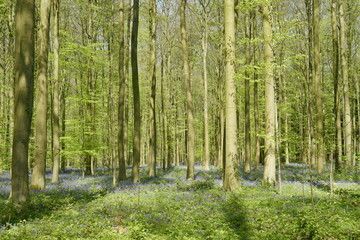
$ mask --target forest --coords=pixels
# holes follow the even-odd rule
[[[360,239],[360,62],[360,3],[355,0],[45,0],[0,0],[0,239]]]

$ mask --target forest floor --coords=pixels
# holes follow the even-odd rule
[[[12,207],[8,200],[10,189],[10,178],[8,174],[0,175],[0,239],[155,239],[297,239],[360,239],[360,191],[358,170],[346,171],[335,175],[334,193],[330,195],[328,168],[323,176],[318,177],[303,164],[291,164],[282,171],[282,188],[265,186],[261,184],[262,169],[247,174],[240,172],[241,189],[236,192],[226,192],[221,189],[221,170],[215,168],[204,172],[200,166],[196,166],[196,179],[192,181],[185,181],[186,167],[179,167],[164,171],[158,168],[158,177],[146,177],[146,168],[142,168],[141,184],[133,184],[129,181],[122,182],[119,187],[113,188],[110,171],[100,170],[93,176],[83,178],[78,169],[70,169],[60,175],[61,183],[52,185],[50,172],[46,177],[48,183],[45,191],[31,191],[31,203],[20,211]]]

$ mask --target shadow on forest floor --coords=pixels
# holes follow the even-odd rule
[[[245,240],[250,238],[251,234],[251,228],[249,224],[248,223],[248,215],[246,211],[244,205],[243,207],[241,196],[237,194],[232,194],[228,200],[223,204],[223,210],[225,214],[225,218],[229,225],[238,237],[238,239],[243,239]]]

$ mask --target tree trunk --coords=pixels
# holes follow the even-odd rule
[[[245,42],[246,40],[245,47],[245,79],[244,77],[245,83],[245,131],[244,135],[245,137],[244,141],[245,147],[245,151],[244,172],[248,174],[251,170],[251,138],[250,133],[251,135],[250,123],[251,125],[250,118],[250,75],[249,70],[251,62],[250,51],[250,19],[249,21],[250,15],[249,10],[246,10],[245,15],[244,23],[245,33]]]
[[[11,190],[11,194],[12,202],[16,205],[21,205],[29,200],[28,171],[28,151],[33,105],[33,92],[34,88],[33,84],[34,72],[33,63],[34,65],[34,39],[35,9],[35,0],[17,0],[15,14],[15,26],[16,30],[15,37],[15,65],[14,69],[15,75],[15,94],[14,117],[14,129],[12,162],[11,177],[12,175]]]
[[[317,170],[318,174],[322,174],[325,160],[324,138],[323,135],[324,122],[323,117],[323,102],[322,100],[323,96],[322,92],[321,71],[320,34],[320,18],[319,14],[320,8],[320,0],[313,0],[313,31],[314,45],[313,49],[314,65],[314,81],[316,92],[315,96],[316,100],[316,134],[315,136],[316,148]]]
[[[150,80],[151,89],[150,108],[149,119],[150,129],[149,150],[149,158],[148,162],[149,172],[149,176],[156,176],[156,171],[157,141],[156,117],[156,108],[155,110],[156,102],[156,0],[150,0],[149,16],[150,16],[149,28],[150,40],[150,76],[151,82]]]
[[[60,1],[58,0],[53,0],[53,9],[52,7],[53,15],[53,33],[54,41],[53,45],[54,51],[53,76],[54,87],[53,92],[53,158],[52,181],[54,183],[59,183],[60,154],[60,128],[59,124],[60,124],[59,118],[60,104],[60,97],[59,62],[59,13],[60,5],[59,7]]]
[[[46,163],[47,141],[47,95],[48,75],[47,77],[48,61],[49,35],[50,11],[51,3],[47,0],[42,0],[40,4],[40,23],[37,42],[39,49],[37,64],[38,64],[37,71],[37,91],[36,104],[35,127],[35,156],[34,167],[31,180],[31,188],[40,190],[45,188],[45,171]]]
[[[119,72],[119,82],[120,80],[119,89],[118,124],[119,124],[118,143],[118,157],[119,171],[118,180],[126,180],[125,148],[124,129],[125,107],[125,90],[126,86],[125,79],[125,63],[124,61],[125,57],[124,36],[125,38],[124,19],[124,0],[120,0],[119,5],[120,3],[120,10],[119,8],[120,13],[119,18]]]
[[[233,191],[239,188],[239,184],[237,180],[237,171],[236,162],[238,157],[237,144],[237,132],[236,99],[235,70],[235,63],[236,59],[235,54],[235,19],[234,0],[225,0],[224,4],[225,24],[225,59],[226,63],[225,68],[225,132],[225,138],[224,167],[224,171],[223,188],[226,190]]]
[[[209,170],[210,168],[210,154],[209,133],[209,129],[208,108],[208,87],[207,66],[207,62],[208,40],[208,18],[207,14],[206,9],[204,9],[205,13],[204,20],[205,23],[202,42],[203,56],[203,69],[204,91],[204,151],[205,155],[204,164],[204,170]]]
[[[137,51],[138,47],[138,36],[139,14],[139,0],[133,0],[133,21],[131,39],[131,58],[132,74],[133,92],[134,116],[133,149],[133,156],[132,177],[133,183],[140,183],[140,175],[141,143],[141,120],[140,97],[139,83],[138,68],[138,55]]]
[[[193,104],[191,84],[190,73],[189,59],[188,42],[187,38],[186,17],[185,13],[186,9],[186,0],[181,0],[180,13],[180,18],[181,38],[183,57],[183,67],[184,67],[183,71],[185,87],[186,91],[187,113],[187,123],[188,127],[187,136],[187,149],[188,147],[187,156],[187,173],[186,178],[190,180],[194,180],[194,174],[195,152],[195,131],[194,127]]]
[[[267,184],[275,184],[276,180],[275,173],[275,106],[274,80],[273,73],[273,62],[272,37],[272,28],[270,19],[270,15],[269,6],[265,5],[262,9],[263,18],[264,52],[265,69],[264,73],[265,85],[265,147],[265,165],[264,169],[263,182]]]
[[[339,3],[340,27],[340,57],[342,74],[343,86],[344,110],[344,123],[343,123],[345,131],[345,135],[344,139],[346,160],[346,165],[351,167],[353,155],[352,148],[352,125],[351,112],[349,94],[348,70],[347,53],[347,48],[348,50],[347,44],[346,29],[346,23],[344,13],[344,5],[346,5],[346,0],[340,0]]]
[[[339,66],[339,44],[338,40],[339,36],[338,30],[337,9],[337,0],[332,0],[331,11],[332,36],[333,50],[333,70],[334,92],[334,104],[335,126],[336,126],[335,131],[335,169],[339,172],[341,168],[342,156],[342,151],[341,118],[340,97]]]
[[[260,135],[259,122],[259,115],[258,84],[258,75],[257,70],[258,66],[257,45],[254,41],[253,46],[254,70],[254,91],[253,95],[254,99],[254,121],[255,143],[255,151],[254,166],[255,170],[259,170],[260,156],[260,140],[259,133]],[[253,35],[254,40],[257,36],[257,29],[256,12],[254,11],[252,15]]]

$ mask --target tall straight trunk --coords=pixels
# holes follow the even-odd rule
[[[337,0],[332,0],[331,11],[332,38],[333,50],[333,70],[334,92],[334,104],[335,126],[336,126],[335,131],[335,167],[336,171],[340,171],[341,167],[342,157],[342,150],[341,119],[340,96],[340,92],[339,69],[339,40],[338,42],[339,34],[338,30],[337,9]]]
[[[186,178],[193,180],[194,178],[195,149],[195,134],[194,123],[193,108],[193,104],[191,84],[190,74],[189,57],[186,21],[186,4],[187,6],[186,0],[181,0],[180,13],[180,18],[181,38],[183,57],[183,71],[185,87],[186,91],[187,123],[188,127],[187,136],[187,149],[188,147],[187,156],[187,173]]]
[[[110,33],[108,37],[108,51],[109,71],[108,80],[109,78],[108,93],[108,100],[107,113],[109,117],[108,122],[108,133],[110,134],[109,145],[109,165],[111,164],[113,176],[112,179],[112,185],[113,187],[117,186],[118,180],[117,169],[117,165],[118,159],[116,153],[119,150],[116,144],[116,130],[114,122],[116,118],[115,109],[115,105],[114,98],[115,100],[114,91],[115,85],[114,81],[113,72],[112,67],[113,69],[113,46],[114,38],[113,31],[114,33],[113,24],[111,21],[110,26]],[[114,6],[112,6],[112,10],[114,10]]]
[[[132,77],[133,88],[134,120],[133,143],[133,154],[132,179],[134,183],[140,182],[140,175],[141,143],[141,120],[140,97],[139,81],[138,70],[138,55],[137,51],[138,47],[138,36],[139,14],[139,0],[133,0],[133,21],[131,39],[131,55]]]
[[[306,156],[308,164],[314,166],[315,162],[313,156],[314,155],[313,146],[314,139],[313,138],[313,122],[312,115],[313,111],[312,106],[313,99],[312,101],[313,91],[312,93],[313,85],[312,87],[313,81],[313,50],[312,52],[313,46],[313,30],[312,17],[313,19],[312,2],[314,0],[305,0],[306,9],[307,15],[308,37],[308,64],[306,80],[307,80],[305,84],[306,92],[307,119],[306,126],[306,132],[307,136],[306,138],[307,142],[306,147]]]
[[[94,174],[94,167],[93,169],[94,158],[92,154],[91,155],[91,150],[93,150],[93,137],[95,124],[94,121],[94,105],[93,101],[94,101],[93,97],[95,89],[94,76],[94,72],[92,68],[93,63],[92,56],[89,56],[87,60],[87,64],[86,93],[86,98],[85,123],[84,143],[85,149],[85,175],[90,175]],[[88,46],[93,43],[94,38],[93,29],[93,8],[94,0],[88,0],[90,9],[88,14],[87,33],[87,38],[86,45]]]
[[[14,68],[15,78],[15,94],[14,117],[14,130],[11,173],[12,180],[11,183],[11,196],[12,202],[16,205],[21,205],[29,200],[28,171],[28,151],[33,105],[33,94],[34,88],[33,84],[34,72],[34,36],[35,14],[35,0],[17,0],[15,14],[15,64]]]
[[[164,70],[165,72],[164,65],[164,60],[162,57],[161,62],[161,76],[160,80],[161,80],[160,86],[161,90],[161,115],[162,135],[162,139],[161,152],[162,152],[161,156],[163,167],[165,164],[167,155],[166,152],[167,145],[166,130],[166,121],[165,104],[165,100],[164,81]]]
[[[346,166],[351,166],[352,162],[353,155],[352,148],[352,125],[351,112],[349,94],[348,68],[347,55],[348,48],[347,44],[346,27],[346,23],[344,13],[344,5],[346,6],[347,1],[343,0],[339,2],[340,27],[340,56],[341,66],[343,85],[344,110],[344,126],[345,134],[344,138],[346,161]]]
[[[258,65],[257,46],[256,42],[254,42],[253,44],[253,48],[254,70],[254,91],[253,95],[254,103],[254,121],[255,143],[254,165],[255,170],[259,170],[260,158],[260,140],[259,133],[260,135],[259,124],[259,102],[258,97],[259,99],[258,86],[258,76],[257,69]],[[255,10],[252,14],[252,16],[253,39],[257,38],[257,27],[256,18],[256,14]]]
[[[245,33],[245,42],[246,40],[245,47],[245,79],[244,77],[245,85],[245,135],[244,133],[245,139],[244,138],[245,147],[245,157],[244,172],[249,173],[251,170],[251,138],[250,133],[251,135],[250,122],[250,79],[249,66],[251,62],[250,51],[250,14],[249,10],[246,10],[245,15],[244,23]]]
[[[273,70],[273,59],[274,61],[272,46],[272,28],[270,18],[270,13],[269,6],[265,5],[262,9],[263,19],[264,51],[265,71],[264,69],[265,89],[265,154],[265,165],[264,169],[263,182],[269,184],[273,184],[276,182],[275,171],[275,106],[276,108],[275,101],[274,83]]]
[[[323,96],[322,89],[321,72],[320,37],[320,17],[319,13],[320,9],[320,0],[313,0],[313,29],[314,45],[313,49],[314,65],[314,81],[316,93],[315,95],[316,103],[316,130],[315,134],[316,148],[317,170],[318,174],[322,174],[325,160],[325,155],[323,130],[324,126],[323,107],[323,102],[322,100]]]
[[[40,4],[40,23],[37,43],[39,47],[37,65],[37,96],[36,100],[35,131],[35,156],[34,167],[31,180],[31,188],[40,190],[45,188],[45,171],[46,163],[47,141],[47,94],[48,77],[47,75],[48,63],[49,36],[50,10],[51,5],[49,0],[42,0]]]
[[[358,158],[359,160],[360,154],[360,83],[358,77],[359,76],[355,73],[356,90],[357,108],[357,116],[358,130],[357,128],[358,136],[358,144],[357,148]]]
[[[148,162],[149,172],[149,176],[156,176],[156,171],[157,141],[156,117],[156,108],[155,110],[156,102],[156,0],[150,0],[149,16],[150,16],[149,28],[150,40],[150,70],[151,88],[150,109],[149,118],[150,128],[149,151],[149,158]]]
[[[356,91],[357,111],[357,124],[358,122],[357,131],[357,136],[358,142],[357,140],[358,146],[357,145],[358,160],[360,157],[360,82],[358,78],[358,76],[355,72]]]
[[[52,182],[55,183],[59,182],[60,155],[60,128],[59,124],[60,124],[59,118],[60,106],[60,91],[59,68],[59,9],[60,0],[53,0],[52,4],[53,18],[53,35],[54,41],[53,45],[54,51],[53,76],[54,85],[53,92],[53,161],[52,178]]]
[[[119,21],[119,78],[120,83],[119,87],[119,91],[118,122],[119,127],[118,140],[118,157],[119,171],[118,180],[126,180],[125,148],[124,129],[125,107],[125,90],[126,86],[125,79],[125,63],[124,61],[125,57],[124,36],[125,38],[124,19],[124,0],[120,0],[120,7],[119,12],[120,10]]]
[[[204,92],[204,154],[205,152],[204,161],[204,169],[209,171],[210,167],[210,154],[209,133],[209,129],[208,108],[208,82],[207,67],[207,63],[208,41],[208,16],[205,8],[204,10],[205,14],[204,18],[204,29],[202,41],[203,56],[203,70]]]
[[[235,63],[236,59],[235,54],[235,9],[234,0],[225,0],[224,4],[225,24],[225,59],[226,63],[225,68],[225,139],[224,166],[224,171],[223,188],[226,190],[233,191],[239,188],[239,184],[237,180],[237,171],[236,162],[238,157],[237,144],[237,129],[236,96],[235,71]]]
[[[131,24],[132,12],[131,1],[133,0],[128,0],[129,5],[128,7],[127,14],[128,12],[126,24],[127,24],[127,33],[126,35],[124,44],[125,48],[124,53],[125,63],[125,84],[124,99],[125,97],[124,106],[124,157],[125,161],[128,165],[132,165],[131,159],[128,148],[128,139],[129,117],[129,85],[130,77],[129,79],[130,73],[129,75],[130,61],[130,46]]]

